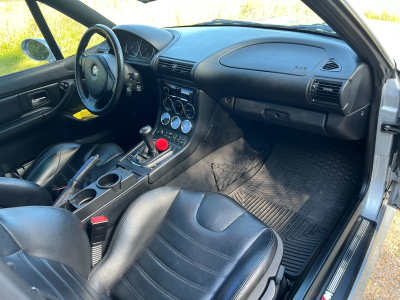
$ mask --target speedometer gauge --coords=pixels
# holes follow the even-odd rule
[[[141,43],[140,50],[140,51],[142,58],[149,59],[151,59],[152,58],[154,54],[154,50],[153,46],[149,43],[143,40]]]
[[[138,39],[134,37],[129,37],[127,41],[124,49],[126,54],[132,57],[137,57],[137,56],[139,53],[140,48]]]

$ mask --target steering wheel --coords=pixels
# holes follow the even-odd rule
[[[75,70],[75,76],[77,89],[80,97],[85,107],[92,113],[96,115],[103,115],[111,112],[118,102],[124,85],[124,62],[122,49],[117,37],[111,29],[104,25],[94,25],[87,30],[83,35],[79,44],[76,57]],[[96,33],[106,36],[108,42],[113,49],[115,55],[109,54],[97,54],[85,55],[84,52],[91,38]],[[83,73],[87,87],[88,97],[84,88]]]

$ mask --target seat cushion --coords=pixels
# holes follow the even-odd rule
[[[33,286],[58,299],[242,299],[254,298],[259,299],[269,280],[276,276],[282,257],[282,243],[277,234],[225,195],[195,192],[172,187],[165,187],[150,191],[137,198],[126,210],[117,226],[108,250],[98,265],[90,271],[90,248],[88,238],[82,225],[72,213],[54,207],[25,207],[0,210],[0,260],[6,263],[15,265],[17,274]]]
[[[103,144],[88,144],[68,143],[54,144],[41,153],[34,162],[27,170],[24,176],[25,180],[33,182],[40,185],[50,192],[53,188],[66,186],[70,180],[84,164],[88,158],[97,154],[100,156],[100,161],[85,180],[83,186],[86,187],[96,180],[102,175],[115,168],[117,162],[124,153],[117,145],[109,143]]]
[[[107,293],[114,299],[246,299],[256,287],[271,266],[273,260],[278,261],[271,274],[276,273],[282,256],[282,249],[278,250],[279,238],[276,233],[237,204],[229,197],[219,194],[195,192],[172,187],[164,187],[144,194],[132,203],[123,216],[117,228],[110,246],[104,258],[91,272],[89,283],[98,293]]]

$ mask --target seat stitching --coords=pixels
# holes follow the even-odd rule
[[[19,250],[19,254],[24,262],[46,283],[53,291],[59,298],[64,299],[60,294],[50,283],[44,276],[44,275],[40,273],[40,271],[35,268],[24,256],[21,250],[20,252]]]
[[[64,270],[78,285],[94,300],[95,300],[93,296],[91,294],[77,279],[66,269],[65,265],[60,263],[61,266]]]
[[[136,262],[134,262],[134,264],[137,268],[147,280],[159,290],[164,293],[164,294],[170,298],[175,300],[179,300],[180,299],[172,295],[166,291],[153,280]]]
[[[70,285],[68,285],[66,281],[51,267],[47,261],[42,258],[39,259],[43,262],[43,263],[52,273],[58,277],[60,281],[62,281],[65,286],[74,294],[76,299],[83,299],[77,295],[75,291],[74,291]]]
[[[232,299],[236,299],[239,297],[243,290],[245,286],[248,282],[251,277],[258,268],[261,263],[264,259],[267,254],[270,250],[272,246],[272,245],[275,241],[276,238],[274,232],[270,241],[256,265],[253,269],[246,277],[239,288],[235,293],[235,294],[232,298]],[[265,229],[268,230],[269,230],[269,228]]]
[[[161,225],[162,224],[165,217],[164,215],[164,217],[156,227],[153,232],[150,236],[150,237],[140,250],[138,251],[138,255],[141,254],[142,250],[146,247],[147,244],[152,238],[156,233],[158,229]],[[135,260],[126,268],[127,271],[136,263]],[[115,282],[111,288],[110,287],[110,292],[111,290],[117,283],[117,281],[115,281]],[[170,206],[166,213],[167,214],[171,206]],[[120,278],[124,275],[122,274],[119,278]],[[178,195],[180,191],[179,189],[178,193]],[[174,202],[176,198],[175,196],[174,200]]]
[[[125,283],[128,287],[128,289],[130,289],[136,297],[142,300],[144,299],[137,293],[137,292],[129,282],[123,275],[122,278]]]
[[[163,263],[148,247],[145,247],[146,250],[153,258],[155,260],[165,269],[183,281],[194,287],[209,293],[214,294],[215,294],[215,291],[207,289],[185,278],[174,271]]]
[[[89,275],[89,279],[93,274],[102,264],[108,256],[111,251],[115,241],[117,234],[118,236],[119,231],[123,224],[125,220],[128,216],[131,210],[146,196],[150,195],[156,191],[157,189],[154,190],[144,194],[137,199],[125,212],[123,216],[121,218],[120,222],[117,227],[114,233],[111,241],[107,251],[103,258],[102,259],[92,270]]]
[[[189,236],[181,230],[169,220],[166,218],[165,217],[165,221],[170,225],[177,231],[182,235],[192,242],[194,243],[205,250],[218,256],[225,259],[234,261],[238,261],[238,259],[225,255],[209,248],[203,245]]]
[[[56,167],[55,176],[59,171],[59,169],[62,156],[65,150],[64,147],[64,145],[61,145],[61,150],[59,154],[59,158],[57,168]]]
[[[156,236],[168,247],[179,256],[187,261],[192,264],[203,270],[212,274],[219,277],[226,278],[227,276],[223,274],[221,274],[199,264],[193,261],[184,255],[176,249],[165,240],[157,233],[156,232]]]

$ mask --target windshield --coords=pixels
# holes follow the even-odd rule
[[[367,25],[381,43],[386,51],[396,62],[398,69],[400,66],[400,0],[347,0],[351,6],[355,9],[364,20]]]
[[[236,21],[249,21],[254,25],[278,25],[287,26],[323,24],[323,20],[320,18],[300,0],[161,0],[145,3],[133,0],[80,0],[118,25],[125,24],[144,24],[162,28],[167,27],[186,26],[218,20],[223,20],[225,25],[230,25],[225,21],[229,20]],[[234,23],[239,26],[245,24]]]
[[[135,0],[80,0],[118,25],[125,24],[143,24],[162,28],[169,27],[198,25],[207,26],[217,25],[248,26],[282,26],[286,28],[335,35],[337,34],[319,17],[300,0],[161,0],[145,3]],[[388,23],[400,23],[400,0],[346,0],[364,17],[371,20],[381,20]],[[374,24],[374,28],[379,26],[378,31],[382,31],[382,24]],[[397,31],[396,36],[400,36]]]

